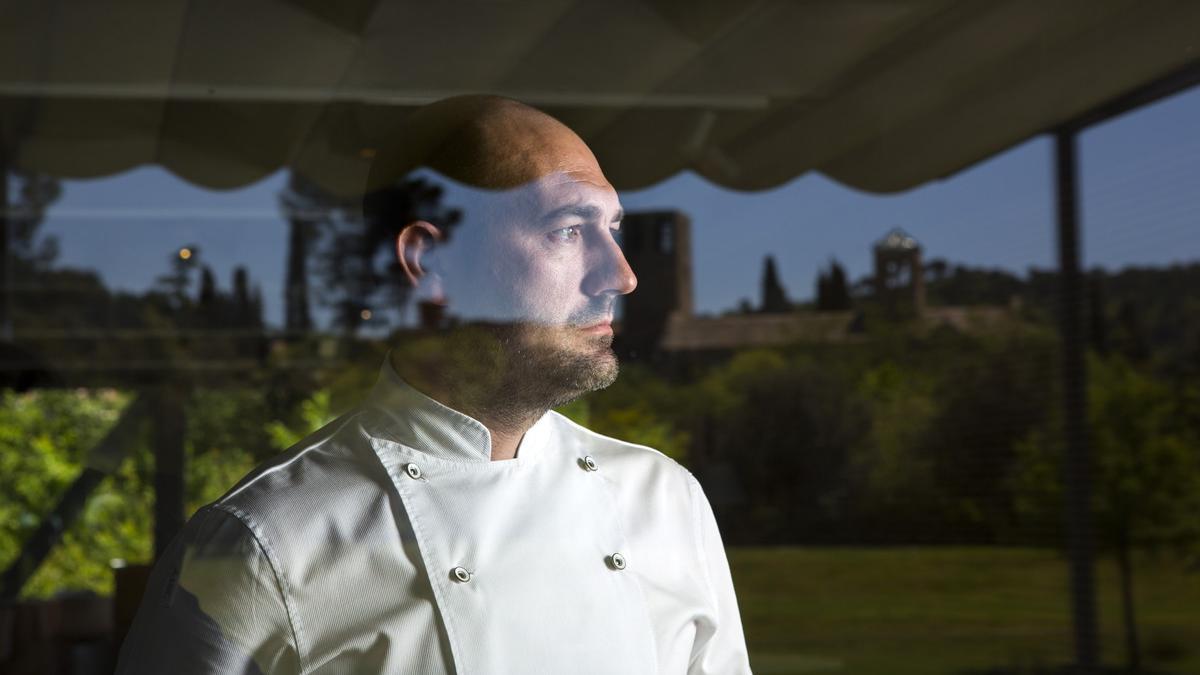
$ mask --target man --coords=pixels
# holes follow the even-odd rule
[[[372,172],[391,175],[421,163],[474,190],[473,218],[449,236],[433,223],[415,220],[395,240],[399,266],[419,295],[458,319],[433,342],[418,339],[393,351],[367,401],[245,478],[218,501],[200,510],[158,563],[117,667],[120,673],[378,673],[486,675],[673,674],[748,674],[747,655],[728,566],[709,504],[689,472],[656,451],[592,433],[549,409],[614,382],[618,365],[611,350],[613,302],[637,282],[614,238],[622,215],[618,199],[584,142],[557,120],[517,102],[489,97],[463,97],[439,102],[413,115],[397,152],[379,154]]]

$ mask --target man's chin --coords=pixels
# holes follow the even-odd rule
[[[509,355],[514,359],[514,369],[527,384],[542,388],[551,404],[547,407],[557,407],[590,392],[608,387],[617,379],[619,368],[618,360],[612,349],[613,335],[604,333],[591,334],[572,327],[528,326],[514,334]]]
[[[613,339],[611,335],[575,335],[572,339],[560,341],[557,346],[546,353],[547,366],[552,364],[562,379],[569,379],[566,376],[575,381],[581,394],[607,387],[615,381],[619,370],[618,360],[612,348]]]
[[[580,383],[581,394],[606,388],[615,382],[619,373],[619,365],[617,357],[609,347],[605,347],[602,352],[592,357],[587,367],[579,369],[584,376]]]

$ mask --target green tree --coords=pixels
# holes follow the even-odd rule
[[[761,284],[761,294],[762,298],[760,311],[764,313],[782,313],[791,310],[791,304],[781,283],[773,256],[767,256],[764,261],[764,269]]]
[[[557,410],[574,421],[596,432],[625,441],[651,447],[682,463],[688,463],[692,436],[688,431],[689,399],[686,392],[671,384],[660,375],[638,366],[623,366],[620,378],[609,388],[592,393]]]
[[[327,388],[314,392],[312,396],[301,402],[296,418],[290,422],[275,420],[267,423],[265,430],[271,440],[271,445],[277,450],[282,451],[288,449],[313,432],[336,417],[331,404],[331,393]]]
[[[867,442],[860,444],[851,460],[851,477],[857,528],[872,539],[910,542],[925,540],[933,531],[939,531],[941,493],[935,480],[933,460],[923,443],[939,411],[936,373],[900,361],[888,359],[863,371],[856,390],[868,406],[871,420]]]
[[[939,407],[921,442],[933,463],[933,475],[939,490],[945,529],[954,532],[952,539],[991,543],[1025,537],[1028,525],[1015,514],[1007,480],[1016,469],[1016,452],[1020,442],[1034,429],[1043,427],[1055,403],[1055,341],[1027,338],[984,340],[962,345],[944,354],[937,367]]]
[[[731,465],[750,499],[745,532],[748,538],[781,541],[837,540],[844,535],[842,526],[848,510],[847,474],[853,449],[864,441],[869,424],[869,410],[842,373],[800,356],[792,356],[776,350],[758,350],[739,354],[726,365],[709,374],[701,383],[703,411],[710,417],[710,451],[715,461]]]
[[[823,269],[818,272],[816,303],[816,310],[821,311],[838,311],[851,309],[852,303],[845,270],[836,259],[831,259],[827,271]]]
[[[170,254],[168,258],[170,266],[170,273],[159,276],[156,282],[161,291],[170,301],[173,308],[177,310],[189,309],[193,304],[188,294],[193,282],[192,278],[193,274],[200,266],[199,247],[194,244],[189,244]]]
[[[114,390],[38,390],[22,394],[0,392],[0,559],[5,565],[14,560],[31,533],[52,509],[63,491],[90,462],[89,452],[119,417],[130,397]],[[153,466],[147,449],[134,447],[113,473],[97,486],[79,518],[66,531],[62,539],[22,590],[23,597],[45,597],[64,590],[92,590],[103,594],[112,591],[111,559],[147,559],[151,550],[150,514],[153,501],[150,476]]]
[[[1199,398],[1195,385],[1172,385],[1147,376],[1121,357],[1107,359],[1091,358],[1089,370],[1089,428],[1094,467],[1094,509],[1100,546],[1113,553],[1118,569],[1129,665],[1135,672],[1140,666],[1140,651],[1133,595],[1132,552],[1138,549],[1173,552],[1197,560],[1200,548],[1200,434],[1189,411]],[[1054,423],[1033,431],[1018,447],[1021,468],[1013,485],[1018,509],[1027,514],[1061,513],[1062,501],[1060,462],[1062,451]]]
[[[250,388],[195,389],[190,394],[187,406],[186,469],[186,498],[185,511],[189,516],[202,506],[220,497],[248,472],[277,451],[266,425],[269,415],[265,399],[258,391]]]
[[[0,392],[0,566],[14,561],[31,534],[53,508],[65,489],[87,467],[104,468],[91,451],[113,425],[132,397],[112,389],[86,390],[41,389],[26,393]],[[22,590],[23,597],[44,597],[68,590],[89,590],[103,594],[112,592],[111,559],[147,562],[152,556],[153,488],[154,459],[144,429],[112,471],[92,492],[80,514]],[[255,389],[202,389],[189,392],[187,438],[186,515],[220,496],[255,466],[280,450],[284,424],[265,424],[272,417],[265,397]],[[305,429],[297,439],[326,420],[327,396],[320,392],[291,414]]]

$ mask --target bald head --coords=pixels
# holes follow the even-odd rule
[[[510,99],[471,96],[448,99],[426,106],[405,119],[396,141],[378,153],[372,168],[374,188],[390,185],[419,166],[429,168],[452,180],[477,189],[455,189],[456,203],[466,203],[462,226],[471,225],[471,236],[449,238],[444,228],[421,219],[389,223],[398,229],[396,240],[397,268],[427,303],[441,306],[454,320],[445,323],[452,331],[464,326],[484,331],[494,360],[469,351],[466,361],[490,364],[483,374],[458,372],[459,380],[491,381],[489,396],[473,405],[495,420],[524,420],[612,382],[617,371],[611,323],[616,299],[636,287],[636,279],[615,238],[623,214],[616,190],[606,181],[592,153],[573,131],[546,114]],[[461,367],[453,359],[439,365],[439,372]]]
[[[571,129],[549,115],[517,101],[500,97],[471,95],[448,98],[423,107],[405,119],[396,142],[379,153],[371,169],[371,186],[385,185],[416,168],[425,166],[463,184],[486,189],[505,190],[528,184],[555,173],[561,173],[571,178],[607,187],[608,183],[591,151]]]

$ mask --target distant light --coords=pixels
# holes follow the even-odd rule
[[[193,253],[190,248],[184,247],[179,250],[178,255],[181,260],[188,260],[192,257]]]
[[[369,147],[365,147],[360,149],[359,154],[360,158],[365,159],[371,159],[375,157],[378,151],[374,148]]]
[[[363,309],[360,313],[361,318],[365,321],[370,320],[372,316],[372,312],[368,309]]]
[[[125,560],[120,558],[115,558],[110,560],[110,567],[113,569],[120,569],[125,568],[127,564]]]

